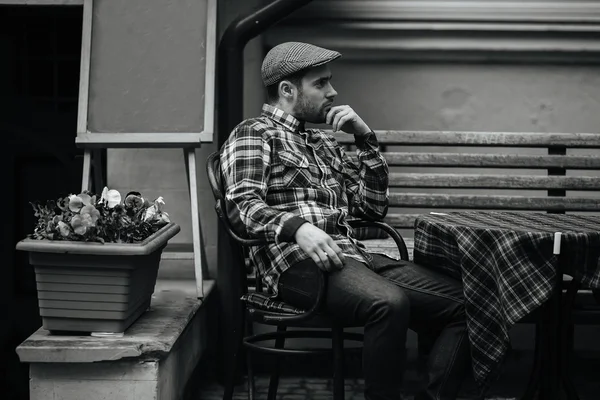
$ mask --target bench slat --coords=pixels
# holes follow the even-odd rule
[[[552,197],[530,196],[485,195],[448,194],[416,193],[390,193],[390,207],[438,208],[469,209],[495,209],[518,210],[576,211],[600,211],[600,199],[596,198],[576,197]]]
[[[413,229],[415,220],[419,216],[424,214],[416,213],[399,213],[389,212],[385,218],[384,221],[390,225],[397,229]],[[538,210],[533,212],[539,212]],[[527,210],[523,212],[528,212]]]
[[[420,173],[390,173],[389,181],[390,187],[435,188],[470,188],[487,189],[491,188],[512,189],[554,189],[577,190],[596,190],[600,189],[600,177],[562,176],[541,176],[519,175],[515,176],[495,175],[456,174]]]
[[[561,146],[575,148],[600,148],[600,133],[549,133],[527,132],[467,132],[445,131],[407,131],[375,130],[377,137],[380,144],[396,145],[465,146],[514,147],[557,147]],[[343,133],[334,133],[330,131],[339,143],[348,144],[354,144],[354,136]]]
[[[379,253],[383,253],[395,257],[399,258],[400,254],[398,249],[394,241],[390,238],[386,239],[371,239],[362,241],[370,252]],[[414,240],[411,238],[404,238],[405,243],[408,251],[409,259],[412,261],[414,252]]]
[[[406,229],[412,229],[414,226],[414,222],[417,217],[422,214],[407,213],[405,214],[393,213],[388,213],[384,220],[387,223],[393,227],[399,229],[405,228]]]
[[[600,157],[592,156],[580,156],[568,155],[564,156],[556,155],[533,155],[511,154],[469,154],[447,153],[419,153],[397,152],[387,152],[383,154],[389,166],[432,167],[470,167],[503,168],[541,169],[554,168],[585,169],[600,169]]]

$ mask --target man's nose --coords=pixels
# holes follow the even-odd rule
[[[326,97],[332,98],[336,97],[338,93],[337,92],[333,87],[334,86],[330,86],[330,91],[329,89],[328,96]]]

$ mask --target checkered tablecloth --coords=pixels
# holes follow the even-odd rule
[[[496,378],[509,345],[509,329],[519,320],[537,308],[550,297],[557,277],[565,273],[573,276],[581,281],[583,285],[592,288],[600,288],[600,216],[512,212],[466,212],[435,213],[419,216],[415,222],[414,262],[441,269],[463,281],[468,331],[471,344],[474,376],[480,387],[485,388]],[[559,257],[553,255],[554,232],[562,232],[561,253]]]

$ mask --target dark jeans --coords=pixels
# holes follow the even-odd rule
[[[347,256],[344,268],[328,274],[327,291],[325,306],[328,312],[340,322],[344,324],[364,327],[363,372],[365,380],[365,397],[370,400],[389,399],[401,399],[402,376],[405,366],[407,329],[411,329],[420,334],[436,335],[437,339],[429,355],[427,386],[414,400],[455,400],[470,363],[469,343],[467,336],[462,286],[461,282],[434,270],[405,261],[396,261],[380,255],[374,255],[374,270]],[[281,276],[279,286],[280,295],[283,300],[299,307],[309,308],[315,300],[315,289],[319,274],[318,268],[311,259],[294,265]]]

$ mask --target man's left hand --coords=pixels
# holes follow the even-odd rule
[[[365,135],[371,131],[370,129],[357,113],[348,105],[333,106],[326,116],[326,123],[332,126],[334,132],[341,130],[347,133],[361,136]]]

